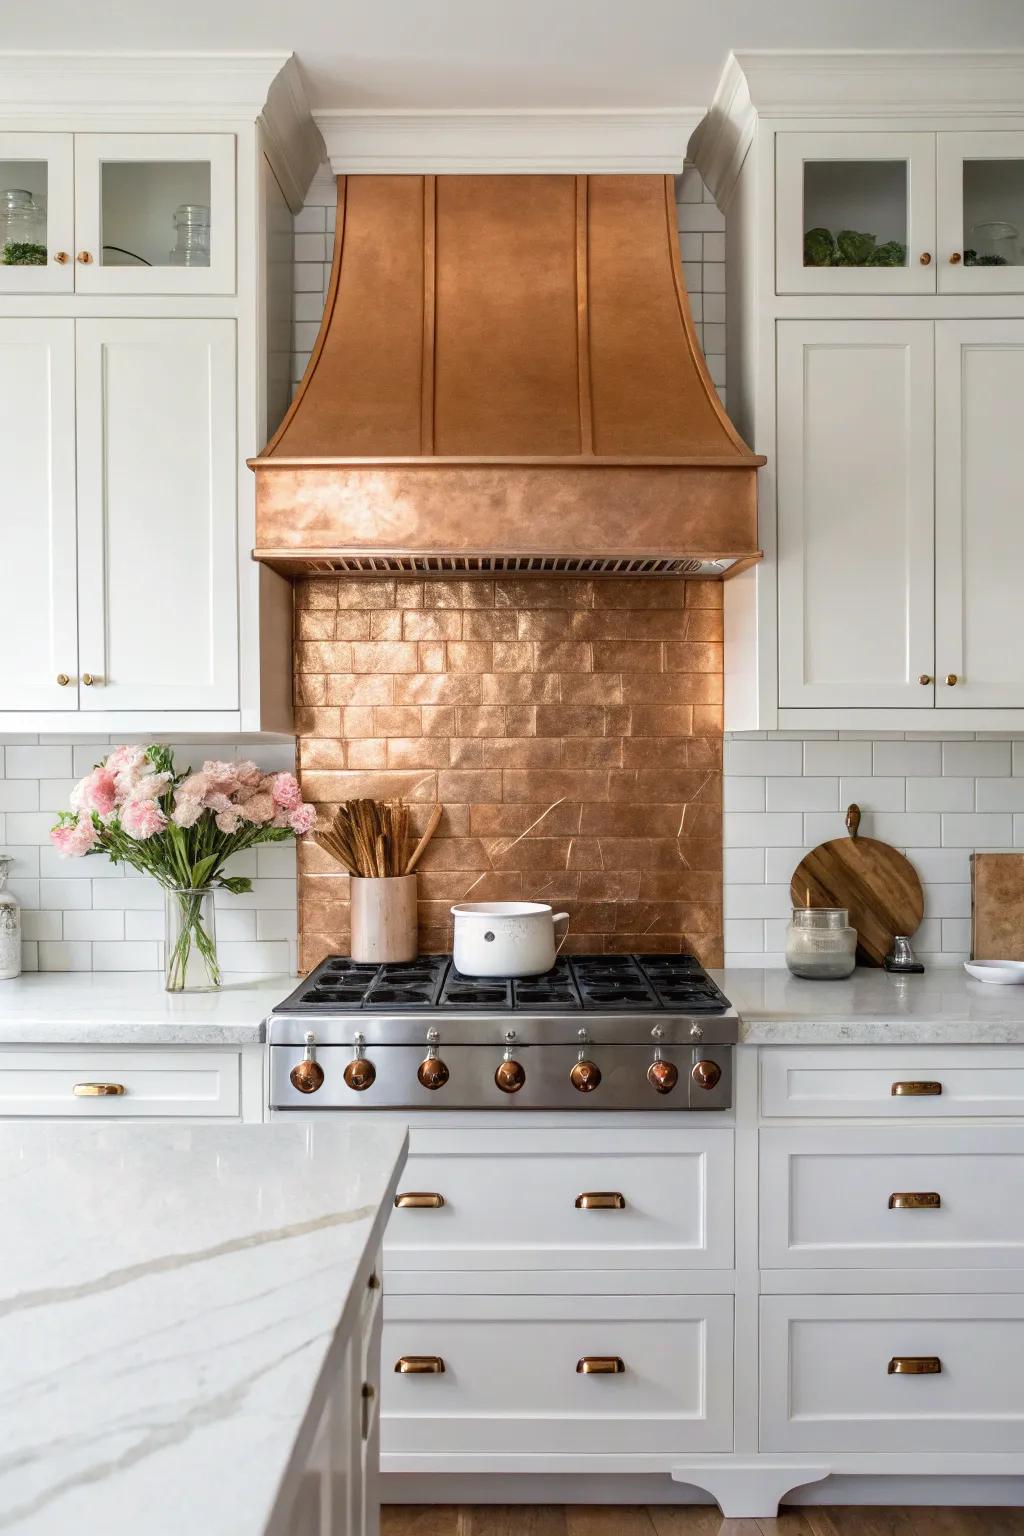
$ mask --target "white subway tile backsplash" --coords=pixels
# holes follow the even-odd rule
[[[971,778],[942,777],[909,777],[906,781],[906,807],[908,811],[969,811],[975,809],[975,780]],[[1020,804],[1024,807],[1024,796]]]
[[[106,910],[72,910],[63,913],[63,937],[67,940],[91,940],[114,941],[124,938],[124,915],[122,911]]]
[[[22,914],[22,928],[23,938],[27,940],[59,940],[63,935],[63,915],[60,911],[44,910],[24,910]]]
[[[962,814],[945,812],[942,816],[942,845],[946,847],[964,847],[976,849],[992,849],[1009,848],[1013,846],[1013,822],[1010,813],[989,812]]]
[[[158,969],[161,964],[162,943],[149,941],[124,941],[116,943],[97,942],[92,945],[92,968],[97,971],[144,971]],[[226,970],[231,968],[222,956],[222,966]]]
[[[790,888],[787,883],[775,885],[739,885],[730,890],[728,908],[730,918],[743,919],[747,918],[786,919],[791,911]]]
[[[957,884],[930,884],[925,887],[925,916],[935,918],[969,918],[971,914],[970,886],[964,882]]]
[[[723,788],[723,809],[728,812],[763,812],[766,808],[765,781],[764,777],[729,776],[724,779]]]
[[[1007,741],[947,741],[942,745],[943,773],[948,775],[1005,776],[1011,773],[1011,743]]]
[[[724,853],[723,878],[726,888],[733,884],[760,883],[765,882],[765,850],[758,848],[725,848]]]
[[[63,745],[7,744],[5,751],[5,777],[10,779],[39,778],[71,775],[73,771],[72,762],[72,747]]]
[[[805,813],[803,820],[803,841],[809,847],[830,839],[842,837],[847,835],[845,824],[845,807],[842,811]]]
[[[860,805],[862,812],[899,811],[906,809],[917,809],[906,804],[906,781],[900,777],[855,777],[842,777],[839,784],[839,800],[844,808],[853,802]]]
[[[256,937],[262,941],[281,940],[293,942],[297,941],[297,915],[295,911],[282,909],[278,911],[270,910],[260,910],[255,913],[256,925]]]
[[[801,743],[776,740],[756,741],[733,738],[726,741],[724,756],[726,775],[766,775],[795,776],[801,773],[802,756]]]
[[[923,885],[950,883],[970,884],[970,848],[923,848],[908,846],[903,851],[918,873]]]
[[[78,971],[92,969],[92,945],[87,941],[40,940],[38,946],[39,968],[45,971]]]
[[[839,776],[870,775],[872,771],[872,754],[870,742],[855,742],[808,739],[803,742],[803,772],[808,775]]]
[[[878,775],[905,776],[924,776],[937,775],[942,772],[942,744],[937,741],[890,741],[878,740],[873,745],[873,773]]]
[[[764,926],[762,921],[755,919],[733,919],[726,917],[724,924],[724,940],[727,957],[738,950],[754,953],[764,953]]]
[[[796,777],[774,777],[766,779],[766,809],[770,811],[798,811],[805,812],[838,810],[839,790],[838,779],[824,777],[800,776]]]
[[[727,813],[724,817],[724,839],[726,846],[751,847],[791,846],[803,841],[803,819],[799,813],[778,813],[759,815],[755,814]]]
[[[939,846],[942,840],[940,836],[940,816],[936,813],[893,813],[879,812],[866,819],[863,829],[867,834],[901,848],[912,845],[923,847]]]
[[[966,958],[969,954],[971,947],[971,923],[969,918],[945,918],[941,919],[942,939],[942,951],[951,952]]]
[[[764,849],[765,863],[765,879],[767,883],[788,883],[795,869],[809,850],[806,846],[795,846],[791,847],[773,847]]]
[[[976,788],[976,810],[981,811],[1015,811],[1024,812],[1024,776],[1015,778],[996,778],[982,777],[978,778]]]
[[[17,812],[38,810],[39,802],[39,782],[31,779],[0,779],[0,812]]]

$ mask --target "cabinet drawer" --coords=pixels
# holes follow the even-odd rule
[[[729,1129],[512,1131],[415,1130],[400,1192],[442,1196],[443,1205],[396,1208],[388,1225],[385,1246],[388,1269],[566,1269],[600,1267],[730,1268],[733,1260],[733,1133]]]
[[[938,1129],[920,1127],[767,1129],[760,1136],[760,1252],[762,1268],[856,1268],[1019,1267],[1024,1261],[1024,1127],[949,1127]]]
[[[386,1455],[443,1455],[725,1451],[732,1443],[733,1297],[644,1297],[399,1297],[386,1295],[383,1341],[382,1452]],[[443,1374],[398,1374],[394,1366],[403,1357],[425,1357],[443,1360]],[[581,1374],[576,1367],[584,1358],[622,1362],[618,1374]]]
[[[1009,1451],[1020,1449],[1024,1421],[1024,1296],[891,1296],[765,1297],[761,1303],[761,1451],[785,1452]],[[898,1361],[939,1362],[937,1374],[890,1374],[890,1364]]]
[[[26,1116],[99,1118],[166,1117],[237,1117],[240,1112],[240,1058],[237,1052],[206,1050],[183,1051],[111,1050],[89,1048],[72,1050],[11,1051],[0,1054],[0,1117]],[[114,1091],[83,1096],[83,1087],[106,1086]]]
[[[1024,1115],[1024,1049],[1017,1047],[840,1046],[828,1048],[766,1048],[761,1051],[762,1114],[770,1116],[896,1118],[900,1119]]]

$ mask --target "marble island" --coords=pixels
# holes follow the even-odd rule
[[[362,1376],[360,1337],[379,1292],[368,1289],[408,1143],[404,1126],[376,1123],[351,1130],[332,1124],[161,1127],[49,1122],[0,1126],[0,1366],[3,1455],[0,1459],[0,1530],[35,1536],[104,1531],[107,1536],[179,1536],[187,1529],[214,1536],[286,1533],[295,1498],[309,1496],[302,1480],[325,1404],[341,1378],[352,1379],[357,1400]],[[353,1372],[341,1370],[353,1347]]]

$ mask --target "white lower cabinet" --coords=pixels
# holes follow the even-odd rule
[[[729,1296],[558,1297],[505,1294],[494,1296],[391,1296],[386,1301],[383,1352],[385,1382],[384,1447],[390,1456],[457,1457],[482,1455],[721,1452],[732,1446],[733,1297]],[[404,1374],[395,1367],[426,1356],[444,1369]]]
[[[256,1045],[237,1048],[189,1047],[43,1046],[32,1049],[11,1046],[0,1049],[0,1119],[21,1118],[232,1120],[260,1121],[263,1117],[263,1047]]]
[[[761,1104],[764,1117],[877,1118],[903,1121],[1024,1115],[1024,1051],[1019,1047],[970,1048],[916,1045],[909,1046],[791,1047],[766,1048],[760,1052]]]
[[[829,1451],[841,1456],[858,1452],[1019,1452],[1024,1434],[1024,1295],[770,1296],[761,1301],[760,1450],[779,1452]]]

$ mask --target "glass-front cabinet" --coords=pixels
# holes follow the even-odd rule
[[[1024,292],[1024,132],[987,132],[939,133],[937,169],[938,201],[937,278],[940,293]]]
[[[928,133],[849,132],[780,132],[777,137],[777,292],[782,293],[926,293],[935,291],[935,134]]]
[[[235,291],[235,142],[233,134],[65,134],[5,133],[0,134],[0,294],[67,293],[135,295],[227,294]]]

